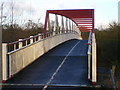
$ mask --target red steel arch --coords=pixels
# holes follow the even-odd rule
[[[47,20],[48,20],[49,13],[60,15],[64,16],[70,19],[74,22],[75,22],[81,32],[89,32],[90,30],[94,31],[94,9],[73,9],[71,10],[47,10],[46,15],[44,27],[44,33],[46,33]]]

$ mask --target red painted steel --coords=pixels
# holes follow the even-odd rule
[[[94,9],[74,9],[70,10],[47,10],[46,15],[45,23],[44,28],[44,33],[46,33],[46,26],[49,13],[60,15],[64,16],[70,19],[74,22],[75,22],[75,24],[80,28],[78,29],[82,31],[80,32],[88,32],[91,30],[88,28],[92,28],[91,29],[94,33]],[[82,28],[80,26],[86,27],[84,29],[80,29]]]
[[[47,13],[46,11],[46,15],[44,27],[44,38],[46,38],[46,33],[47,23],[49,15],[48,11]]]
[[[93,17],[92,20],[93,24],[92,25],[92,30],[94,33],[94,11],[93,9],[92,16]]]

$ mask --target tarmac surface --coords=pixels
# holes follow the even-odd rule
[[[45,85],[48,86],[79,86],[79,85],[83,86],[87,86],[91,85],[90,81],[87,78],[87,44],[87,40],[70,40],[66,42],[59,45],[48,52],[39,58],[37,60],[15,75],[14,77],[7,81],[7,83],[12,85],[13,83],[13,86],[6,86],[9,87],[9,88],[15,86],[18,88],[19,87],[24,87],[24,88],[29,86],[29,88],[29,90],[32,90],[30,87],[34,88],[35,89],[35,86],[40,88],[42,88],[38,90],[41,90]],[[8,90],[6,88],[2,90]],[[14,90],[18,90],[16,89],[11,89]],[[25,90],[27,90],[26,88]],[[37,90],[37,87],[36,89]]]

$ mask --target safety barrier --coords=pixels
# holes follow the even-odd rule
[[[40,34],[35,36],[31,36],[30,38],[22,39],[18,41],[11,43],[5,44],[4,42],[3,47],[3,63],[2,61],[3,65],[3,72],[2,70],[3,77],[3,81],[4,81],[11,77],[30,64],[42,55],[51,49],[60,44],[68,40],[73,39],[80,39],[80,35],[75,31],[71,32],[72,31],[67,31],[69,32],[65,33],[53,35],[54,31],[52,34],[51,32],[46,34],[46,38],[44,38],[44,34]],[[8,47],[11,47],[12,45],[13,49],[13,50],[8,52]],[[25,41],[25,45],[24,43]],[[18,44],[18,48],[17,46]]]
[[[92,81],[93,85],[96,85],[97,77],[96,71],[97,73],[96,67],[97,69],[96,62],[96,44],[95,33],[91,31],[89,34],[88,45],[88,53],[87,51],[88,57],[88,79]]]

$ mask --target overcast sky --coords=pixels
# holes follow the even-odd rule
[[[50,10],[63,9],[95,9],[95,27],[99,27],[101,25],[105,25],[113,21],[118,21],[118,1],[120,0],[13,0],[15,2],[15,4],[16,8],[15,8],[17,15],[16,13],[16,17],[18,14],[18,18],[20,15],[26,17],[26,19],[31,19],[35,21],[37,21],[39,18],[41,22],[44,23],[45,15],[46,10]],[[12,0],[4,0],[0,0],[2,2],[6,2],[8,3],[12,1]]]

